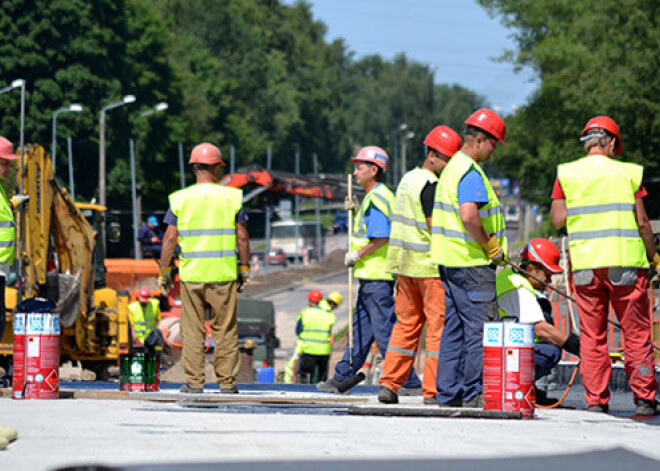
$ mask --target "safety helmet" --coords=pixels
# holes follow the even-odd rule
[[[546,239],[541,238],[537,238],[532,240],[526,245],[521,253],[521,257],[524,259],[540,263],[547,271],[554,274],[563,272],[563,269],[558,265],[560,258],[560,253],[554,243]]]
[[[361,148],[356,157],[351,158],[351,162],[359,162],[359,161],[371,163],[376,165],[382,169],[383,171],[387,171],[388,161],[388,156],[386,152],[381,148],[376,146],[367,146]]]
[[[318,303],[323,297],[322,293],[318,290],[311,290],[308,294],[308,299],[309,301],[314,303]]]
[[[465,124],[475,127],[488,133],[497,139],[503,144],[506,145],[504,139],[506,132],[506,125],[503,119],[494,111],[488,108],[481,108],[473,113],[465,122]]]
[[[151,296],[151,294],[150,290],[146,288],[141,288],[138,295],[138,300],[141,302],[148,302]]]
[[[220,149],[214,145],[209,143],[202,143],[193,148],[189,162],[190,165],[195,163],[207,165],[212,165],[219,164],[223,166],[226,166],[222,159],[222,155]]]
[[[462,142],[460,136],[452,129],[446,126],[442,125],[432,129],[426,137],[423,143],[430,148],[450,157],[454,155],[461,147]]]
[[[618,126],[614,120],[608,116],[600,115],[590,119],[585,126],[580,137],[584,137],[589,130],[596,129],[603,129],[607,132],[615,137],[617,142],[615,150],[615,154],[621,154],[623,150],[623,146],[621,140]]]
[[[341,293],[337,291],[333,291],[328,294],[327,299],[327,300],[332,302],[337,305],[337,307],[341,306],[341,305],[343,301],[343,297]]]
[[[19,158],[18,156],[14,154],[13,146],[12,142],[5,138],[0,135],[0,158],[8,160],[15,160]]]

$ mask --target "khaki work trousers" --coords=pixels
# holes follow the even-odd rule
[[[205,358],[204,345],[206,337],[205,320],[206,307],[210,309],[210,318],[209,323],[215,345],[214,352],[214,368],[217,381],[221,389],[234,387],[240,368],[240,359],[238,343],[237,314],[237,281],[216,283],[181,282],[181,300],[182,304],[181,325],[184,371],[188,386],[192,388],[203,388],[205,381],[204,371],[205,367]]]
[[[422,385],[423,396],[429,398],[436,397],[436,377],[441,336],[444,325],[445,307],[445,293],[441,278],[415,278],[398,275],[397,280],[395,307],[397,321],[393,328],[383,366],[383,375],[380,379],[380,384],[395,392],[403,385],[412,369],[423,327],[426,323],[426,337],[424,371]]]

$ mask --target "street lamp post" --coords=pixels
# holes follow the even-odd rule
[[[407,129],[408,125],[406,123],[402,123],[395,129],[394,136],[394,153],[393,157],[392,166],[393,183],[395,187],[398,185],[399,176],[398,173],[398,136],[399,132]]]
[[[58,114],[65,112],[81,112],[84,108],[79,104],[75,103],[68,106],[59,108],[54,112],[52,120],[52,136],[51,153],[52,157],[53,173],[55,177],[56,165],[56,134],[57,118]]]
[[[121,100],[107,105],[101,109],[99,123],[100,127],[99,146],[99,205],[106,206],[106,167],[105,144],[105,115],[108,110],[122,106],[126,104],[133,103],[136,99],[134,95],[125,95]],[[101,234],[103,254],[105,256],[106,252],[105,215],[102,218],[102,236]]]
[[[406,148],[407,140],[411,139],[415,136],[415,132],[409,131],[404,137],[401,147],[401,176],[402,178],[407,169],[406,160]]]

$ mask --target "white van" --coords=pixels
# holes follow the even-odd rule
[[[322,255],[322,250],[316,247],[316,223],[313,221],[296,221],[295,220],[274,222],[271,226],[271,233],[270,248],[282,248],[286,256],[291,261],[302,260],[304,249],[308,251],[309,257],[320,260],[319,253]],[[321,226],[321,248],[323,245],[323,229]]]

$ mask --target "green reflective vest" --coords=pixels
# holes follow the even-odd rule
[[[436,190],[432,216],[431,259],[436,264],[452,267],[461,267],[489,265],[490,261],[486,256],[480,244],[473,239],[464,228],[459,215],[458,186],[460,181],[467,172],[474,169],[482,176],[487,192],[489,202],[478,210],[484,230],[488,234],[496,234],[499,243],[506,256],[508,252],[508,243],[505,233],[505,224],[499,200],[488,179],[479,165],[471,158],[460,150],[452,157],[439,178]]]
[[[558,178],[565,196],[567,211],[567,228],[571,262],[573,270],[607,267],[648,267],[645,247],[639,231],[635,216],[635,194],[642,183],[643,167],[636,164],[620,162],[602,155],[591,155],[572,162],[558,166]]]
[[[300,351],[303,354],[316,355],[330,355],[332,348],[330,341],[331,337],[332,329],[336,321],[336,317],[333,313],[325,311],[317,307],[308,307],[301,312],[298,319],[302,322],[302,330],[298,337],[300,344]]]
[[[318,307],[323,310],[327,312],[332,312],[332,308],[327,300],[323,299],[321,299],[318,303]]]
[[[398,187],[394,206],[389,244],[387,255],[388,269],[391,273],[412,277],[439,277],[437,265],[432,263],[430,251],[431,238],[420,200],[421,192],[427,183],[433,183],[437,181],[437,176],[431,171],[421,168],[417,168],[406,173],[401,180]]]
[[[4,190],[0,184],[0,263],[5,263],[9,262],[12,266],[15,258],[15,229],[14,216],[4,191]]]
[[[365,213],[371,205],[382,212],[388,219],[391,219],[391,210],[394,205],[394,195],[384,184],[378,183],[364,198],[358,212],[355,216],[352,237],[351,250],[356,251],[366,246],[369,242],[365,218]],[[360,279],[377,280],[393,280],[394,278],[391,274],[387,272],[387,258],[388,242],[370,254],[358,260],[355,264],[354,274],[356,278]]]
[[[208,283],[233,281],[237,279],[236,242],[236,217],[242,206],[242,190],[221,186],[215,183],[194,184],[185,189],[172,193],[169,197],[170,207],[177,220],[177,227],[181,251],[179,271],[181,281]]]
[[[496,275],[496,294],[498,298],[508,292],[522,288],[526,289],[536,297],[536,291],[528,279],[518,273],[514,272],[512,268],[505,268]],[[519,316],[505,312],[498,305],[498,309],[500,317],[514,317],[518,319]]]
[[[128,305],[128,308],[130,319],[134,329],[136,338],[143,345],[146,339],[152,331],[156,329],[160,318],[160,307],[158,299],[149,299],[146,308],[146,312],[144,311],[140,302],[136,301]]]

